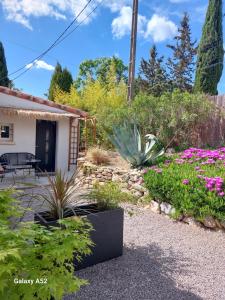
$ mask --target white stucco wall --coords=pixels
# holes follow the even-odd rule
[[[68,170],[68,166],[69,146],[69,119],[63,119],[57,122],[56,141],[56,168],[57,170],[61,169],[62,171],[66,171]]]
[[[0,155],[4,153],[13,152],[27,152],[35,154],[35,150],[36,128],[36,120],[32,119],[26,119],[22,118],[5,116],[0,113],[0,122],[7,123],[12,123],[14,127],[14,139],[12,143],[13,144],[0,144]]]

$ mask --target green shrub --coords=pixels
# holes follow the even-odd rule
[[[0,219],[0,299],[21,300],[39,299],[40,300],[50,300],[52,296],[57,300],[61,300],[64,294],[78,291],[82,285],[87,284],[85,280],[80,279],[74,275],[74,270],[73,263],[74,255],[79,261],[82,255],[89,254],[92,243],[89,238],[90,225],[82,220],[77,218],[63,220],[59,221],[63,226],[49,230],[37,224],[31,223],[19,223],[13,230],[10,219],[15,217],[15,208],[20,210],[11,195],[12,191],[4,191],[0,193],[0,210],[2,213]],[[33,284],[17,284],[17,280],[33,280]],[[18,217],[19,213],[16,213],[16,217]]]
[[[125,202],[135,202],[135,197],[125,192],[122,192],[120,187],[117,183],[111,182],[107,183],[103,184],[105,185],[101,185],[98,183],[96,183],[91,191],[88,196],[89,199],[96,201],[97,205],[100,210],[108,210],[118,208],[120,203]]]
[[[207,180],[215,180],[215,182],[221,179],[222,188],[224,191],[224,183],[225,179],[224,166],[222,162],[218,161],[213,164],[207,164],[203,165],[197,162],[179,162],[179,159],[173,161],[170,163],[161,163],[156,167],[151,167],[144,176],[145,184],[148,189],[152,198],[160,202],[168,202],[175,208],[178,214],[184,214],[188,216],[192,216],[199,220],[203,220],[207,216],[211,216],[216,218],[219,220],[225,220],[225,197],[223,191],[217,192],[216,189],[217,183],[215,183],[215,188],[211,189],[207,188]]]
[[[166,93],[159,97],[142,93],[138,94],[130,107],[115,110],[108,112],[107,117],[102,118],[101,123],[104,124],[108,131],[114,126],[119,124],[123,124],[124,120],[131,120],[136,123],[139,127],[143,136],[150,133],[154,135],[163,143],[164,147],[170,146],[182,150],[191,145],[195,145],[198,141],[197,139],[199,130],[217,110],[214,104],[205,98],[207,96],[200,94],[193,94],[176,90],[172,93]]]

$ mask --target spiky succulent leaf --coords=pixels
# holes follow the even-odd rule
[[[132,124],[127,122],[125,122],[122,126],[113,128],[113,134],[109,137],[112,143],[118,151],[122,157],[130,163],[134,167],[138,167],[142,165],[148,161],[152,161],[163,154],[164,154],[164,148],[158,151],[156,145],[159,146],[159,142],[157,138],[153,135],[149,134],[145,136],[146,140],[147,140],[145,145],[143,145],[140,133],[136,124]]]

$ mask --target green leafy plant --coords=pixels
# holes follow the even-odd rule
[[[72,207],[79,204],[79,200],[75,197],[75,193],[76,193],[80,182],[75,180],[79,171],[78,169],[72,176],[68,176],[60,171],[55,173],[57,174],[53,178],[47,174],[48,180],[48,186],[43,188],[44,193],[40,194],[38,199],[42,199],[48,205],[49,211],[52,217],[56,219],[63,219],[68,212],[71,212]]]
[[[11,224],[11,218],[18,217],[18,212],[24,210],[16,204],[10,189],[5,191],[0,191],[0,211],[3,212],[0,216],[0,299],[21,300],[39,299],[40,300],[49,300],[53,297],[57,300],[61,300],[64,294],[75,292],[79,290],[82,285],[87,284],[87,281],[74,276],[74,267],[73,265],[74,257],[79,261],[83,255],[90,255],[92,243],[89,238],[89,233],[91,229],[90,225],[82,219],[76,217],[74,218],[59,221],[62,225],[61,227],[48,229],[37,224],[31,223],[20,223],[13,230]],[[28,281],[28,284],[19,284],[19,280]]]
[[[106,183],[103,185],[98,184],[100,183],[96,183],[93,188],[88,195],[88,198],[93,200],[97,203],[98,209],[103,210],[108,210],[118,208],[120,203],[123,202],[135,202],[135,197],[125,192],[122,192],[120,187],[117,183],[113,182],[108,182],[110,183]]]
[[[115,147],[119,152],[123,158],[130,162],[133,167],[143,166],[146,162],[153,161],[160,156],[164,154],[164,150],[162,147],[159,151],[160,144],[158,140],[154,135],[150,134],[145,135],[145,139],[146,141],[145,145],[143,145],[141,136],[136,124],[133,124],[126,122],[122,126],[114,127],[113,129],[113,133],[110,138]]]
[[[211,216],[219,220],[225,221],[225,197],[216,190],[220,188],[216,185],[215,190],[208,190],[206,180],[208,178],[220,178],[225,180],[224,173],[224,167],[222,163],[218,161],[218,162],[212,165],[207,164],[202,165],[197,162],[187,163],[180,162],[176,159],[169,163],[162,163],[157,166],[150,168],[144,176],[145,184],[149,191],[151,197],[158,202],[169,202],[176,210],[176,215],[183,214],[188,216],[192,216],[201,221],[207,216]]]

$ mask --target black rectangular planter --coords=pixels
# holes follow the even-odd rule
[[[92,254],[88,256],[85,256],[81,262],[74,261],[75,270],[79,270],[120,256],[123,254],[123,229],[124,211],[120,208],[115,209],[104,211],[98,211],[87,214],[81,214],[92,224],[93,230],[90,234],[90,239],[94,242],[95,246],[92,247]],[[42,225],[47,226],[57,226],[57,221],[54,220],[50,221],[44,222],[46,212],[42,212],[44,213],[35,214],[35,221]],[[88,206],[81,206],[79,209],[84,211],[83,208],[87,211]]]

